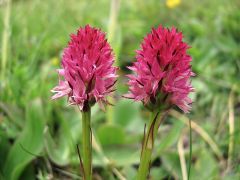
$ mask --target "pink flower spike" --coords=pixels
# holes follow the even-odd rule
[[[124,97],[133,99],[136,101],[142,101],[144,105],[151,109],[157,108],[162,109],[167,109],[175,105],[177,106],[185,112],[190,112],[192,100],[187,95],[194,90],[190,82],[190,77],[195,75],[192,71],[190,63],[193,59],[187,54],[187,50],[191,47],[188,44],[182,41],[183,35],[174,28],[168,29],[161,26],[153,29],[144,39],[141,45],[141,49],[136,51],[136,60],[131,67],[127,67],[135,74],[127,75],[129,79],[128,83],[129,87],[129,93]]]
[[[71,34],[70,39],[68,45],[64,50],[61,64],[63,69],[58,69],[59,79],[59,84],[50,91],[56,94],[52,95],[52,99],[56,99],[64,96],[68,96],[70,106],[71,105],[78,105],[82,111],[84,108],[85,104],[93,105],[96,101],[102,106],[108,103],[106,98],[114,89],[114,85],[117,77],[116,72],[117,68],[113,66],[114,61],[114,57],[112,49],[106,39],[105,34],[99,29],[87,25],[78,29],[77,34]],[[60,80],[63,78],[65,80]]]

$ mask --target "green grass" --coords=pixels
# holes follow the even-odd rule
[[[1,55],[0,78],[0,179],[45,179],[49,176],[60,179],[65,178],[80,179],[79,163],[76,144],[81,144],[81,126],[80,113],[73,107],[68,107],[65,99],[57,101],[51,101],[50,89],[55,86],[58,80],[55,70],[60,67],[61,54],[69,39],[69,34],[75,32],[78,27],[88,24],[102,28],[110,38],[116,54],[120,77],[116,94],[115,105],[112,109],[112,115],[107,117],[96,105],[92,111],[93,132],[96,139],[93,149],[93,169],[95,178],[100,177],[104,179],[119,179],[123,176],[127,179],[133,179],[137,171],[136,166],[139,162],[140,147],[144,125],[148,115],[142,108],[141,104],[120,98],[127,90],[125,73],[129,73],[125,67],[134,61],[135,52],[146,33],[150,31],[151,27],[161,24],[168,27],[175,26],[183,32],[185,39],[192,47],[189,51],[193,58],[192,66],[194,71],[197,75],[191,80],[196,90],[191,96],[194,101],[192,113],[185,115],[198,124],[211,139],[210,143],[192,125],[192,155],[190,179],[239,179],[240,175],[239,157],[240,143],[240,26],[240,4],[238,0],[225,1],[221,0],[204,1],[185,0],[177,7],[171,10],[167,7],[164,0],[132,1],[122,0],[119,5],[119,11],[110,11],[111,2],[106,0],[93,1],[81,0],[58,1],[50,0],[45,1],[35,0],[12,0],[9,10],[10,17],[7,21],[6,1],[0,1],[0,49]],[[172,178],[181,179],[182,175],[177,145],[182,132],[186,164],[189,160],[189,128],[180,117],[170,115],[161,127],[153,156],[151,179],[155,180]],[[229,127],[234,127],[233,131],[229,131]],[[117,18],[111,18],[115,14]],[[9,30],[5,24],[9,24]],[[220,152],[216,153],[216,147]]]

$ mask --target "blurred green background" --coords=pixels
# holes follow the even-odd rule
[[[141,104],[120,98],[127,90],[125,74],[129,71],[125,68],[134,61],[135,52],[146,33],[150,32],[151,27],[155,27],[161,24],[168,27],[174,26],[183,32],[185,39],[192,47],[189,52],[193,59],[192,66],[194,71],[197,75],[191,80],[196,90],[191,96],[194,102],[192,112],[184,115],[177,109],[173,110],[160,128],[153,157],[150,180],[169,179],[184,179],[189,159],[189,135],[188,118],[192,120],[192,165],[190,179],[197,180],[225,179],[234,180],[240,179],[240,46],[240,0],[176,0],[176,4],[170,0],[97,0],[0,0],[0,48],[1,55],[0,78],[0,179],[37,179],[41,180],[54,179],[81,179],[78,156],[76,149],[77,144],[81,145],[81,116],[76,107],[68,106],[66,99],[51,101],[50,89],[57,84],[58,78],[55,69],[60,67],[61,54],[69,39],[69,34],[76,32],[76,29],[87,24],[98,27],[106,32],[117,58],[116,65],[120,67],[119,73],[118,90],[115,94],[115,106],[111,108],[105,113],[99,110],[98,106],[94,106],[92,116],[93,138],[93,164],[94,180],[132,179],[136,174],[136,169],[138,165],[143,131],[148,115],[143,109]]]

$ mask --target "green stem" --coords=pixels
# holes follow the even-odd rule
[[[117,47],[116,40],[117,36],[116,36],[118,25],[118,17],[120,4],[120,0],[111,0],[111,4],[110,11],[108,29],[107,33],[108,35],[108,41],[111,45],[112,46],[115,53],[115,59],[114,64],[115,66],[119,66],[118,58],[119,54],[119,51],[117,51],[118,45]],[[110,123],[111,124],[114,118],[114,110],[112,106],[107,106],[106,114],[108,123]],[[110,103],[114,104],[115,103],[115,99],[112,97],[109,97],[108,99]],[[115,94],[113,92],[113,94],[112,96]]]
[[[150,117],[150,119],[147,129],[148,127],[146,135],[144,133],[144,138],[142,150],[141,156],[139,170],[138,168],[137,180],[146,180],[150,169],[151,161],[151,157],[154,145],[154,140],[157,134],[158,128],[163,118],[159,115],[159,111],[153,111]]]
[[[89,106],[82,111],[82,136],[83,154],[83,164],[84,176],[84,180],[91,180],[92,178],[92,152],[91,135],[91,109]]]
[[[11,5],[11,0],[7,0],[6,2],[6,6],[4,20],[4,27],[2,37],[2,52],[1,59],[2,57],[1,70],[1,78],[3,82],[5,76],[7,65],[8,46],[9,39],[10,33],[10,21]],[[3,83],[5,83],[4,81]]]
[[[188,180],[190,180],[191,165],[192,155],[192,132],[191,125],[191,121],[189,118],[189,135],[190,139],[189,142],[190,140],[189,153],[189,157],[188,172]]]

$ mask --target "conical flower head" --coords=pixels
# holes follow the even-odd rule
[[[64,96],[68,96],[70,104],[79,106],[82,111],[85,105],[93,104],[97,101],[102,109],[107,102],[106,98],[114,89],[114,85],[116,81],[116,67],[113,67],[114,60],[114,56],[111,48],[105,37],[105,34],[98,29],[91,27],[88,25],[84,27],[79,29],[76,34],[71,34],[71,39],[68,45],[64,50],[61,64],[63,68],[58,70],[59,78],[59,84],[51,90],[54,94],[51,99],[56,99]]]
[[[187,112],[191,109],[190,105],[192,102],[188,95],[193,89],[190,82],[190,77],[194,75],[191,69],[190,63],[192,59],[187,53],[188,45],[182,41],[182,33],[177,31],[174,27],[169,30],[160,26],[157,29],[153,28],[151,32],[144,39],[141,45],[141,49],[136,51],[137,55],[136,56],[137,61],[129,68],[135,74],[128,75],[129,79],[128,86],[129,84],[129,94],[125,95],[125,97],[133,99],[137,101],[142,101],[144,105],[151,109],[156,108],[162,108],[166,109],[176,105],[185,112]]]

